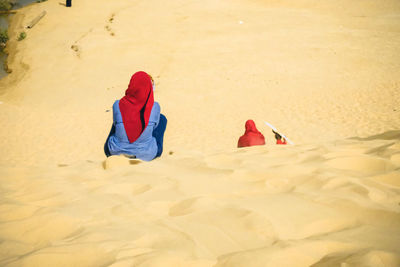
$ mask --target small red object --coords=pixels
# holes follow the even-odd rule
[[[287,144],[287,140],[286,142],[285,138],[283,142],[281,139],[278,139],[276,143],[276,144],[285,145]]]

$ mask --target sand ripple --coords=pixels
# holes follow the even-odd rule
[[[27,172],[17,168],[3,169],[1,178],[0,227],[0,263],[4,266],[172,266],[334,266],[341,264],[347,266],[397,266],[399,261],[398,238],[400,234],[399,213],[400,209],[399,164],[397,160],[399,140],[395,138],[387,139],[373,138],[366,140],[349,139],[340,142],[286,147],[257,147],[210,155],[188,155],[177,153],[149,163],[142,162],[132,165],[129,159],[123,157],[111,158],[105,162],[89,162],[49,169],[44,173],[34,168]]]

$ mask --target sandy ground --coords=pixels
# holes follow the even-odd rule
[[[396,0],[279,1],[243,0],[164,1],[76,0],[69,9],[59,1],[49,1],[22,8],[13,19],[9,34],[9,68],[14,71],[0,82],[0,266],[360,266],[400,266],[400,2]],[[138,163],[122,157],[112,157],[105,161],[103,146],[112,122],[111,104],[122,96],[132,74],[139,70],[148,71],[156,80],[155,96],[168,120],[163,157],[149,163]],[[236,149],[237,139],[244,131],[244,122],[251,117],[268,140],[266,146]],[[271,122],[295,142],[295,146],[275,146],[272,133],[263,121]],[[23,28],[44,9],[48,13],[32,30]],[[18,43],[17,37],[23,30],[28,37]]]

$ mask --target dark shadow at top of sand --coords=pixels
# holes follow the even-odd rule
[[[358,137],[353,137],[348,139],[355,140],[363,141],[380,140],[400,140],[400,130],[391,130],[393,131],[388,131],[381,134],[374,135],[369,137],[362,138]]]

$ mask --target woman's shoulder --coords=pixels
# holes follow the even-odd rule
[[[119,110],[119,100],[116,100],[113,105],[113,107],[112,107],[114,112],[117,111],[119,112],[120,108]]]
[[[122,120],[122,115],[120,111],[119,104],[119,100],[116,100],[113,105],[112,110],[113,108],[113,118],[114,122],[121,122]]]

